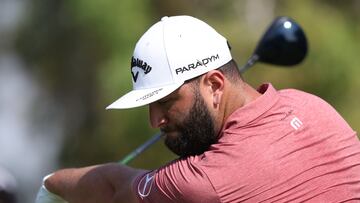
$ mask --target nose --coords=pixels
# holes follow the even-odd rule
[[[161,109],[158,104],[154,103],[150,103],[152,104],[149,104],[149,115],[151,127],[155,128],[159,128],[167,123],[167,118],[166,120],[165,114]]]

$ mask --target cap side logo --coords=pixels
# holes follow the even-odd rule
[[[220,59],[219,54],[215,54],[217,55],[212,55],[208,57],[204,58],[193,63],[188,64],[182,67],[175,69],[176,75],[181,74],[185,72],[190,71],[199,67],[204,66],[202,67],[207,67],[207,64],[215,61]]]
[[[146,62],[140,59],[132,57],[131,62],[131,71],[132,77],[135,83],[136,83],[139,75],[139,70],[135,71],[133,71],[133,68],[138,67],[136,68],[140,68],[145,74],[148,74],[152,69],[152,67]]]

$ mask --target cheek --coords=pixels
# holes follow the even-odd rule
[[[182,122],[186,116],[188,111],[188,109],[184,108],[171,108],[173,109],[169,109],[168,113],[167,111],[168,118],[170,122],[170,124],[176,124]]]
[[[170,126],[172,124],[178,124],[183,122],[189,114],[189,113],[193,107],[194,101],[196,98],[194,94],[192,89],[188,89],[187,91],[184,90],[179,93],[181,93],[179,97],[170,105],[166,112],[167,115],[170,122]]]

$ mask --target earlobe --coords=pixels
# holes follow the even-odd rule
[[[215,105],[219,105],[220,103],[220,98],[219,94],[214,94],[214,102],[213,100],[214,104]]]

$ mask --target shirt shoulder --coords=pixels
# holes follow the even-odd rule
[[[212,184],[207,175],[202,168],[200,164],[196,164],[200,160],[199,156],[193,156],[182,159],[178,159],[158,169],[142,175],[138,177],[134,183],[133,187],[138,198],[139,202],[147,202],[145,203],[160,202],[164,203],[171,202],[180,202],[184,203],[191,202],[200,202],[213,203],[220,202],[219,198]]]
[[[279,90],[279,94],[282,99],[283,103],[285,102],[291,104],[294,109],[299,109],[301,112],[297,113],[303,115],[304,119],[314,121],[319,125],[316,127],[325,127],[329,129],[333,129],[335,127],[342,130],[350,133],[354,133],[354,132],[345,120],[330,103],[315,95],[300,90],[290,89],[283,90]]]

